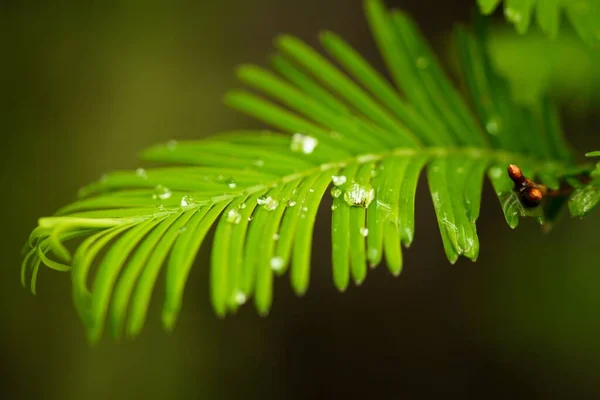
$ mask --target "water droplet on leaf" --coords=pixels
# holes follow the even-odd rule
[[[257,201],[258,205],[262,205],[268,211],[272,211],[276,209],[279,205],[279,202],[270,196],[264,195],[258,198],[257,197]]]
[[[145,180],[148,178],[146,170],[142,168],[137,168],[136,171],[136,176],[137,176],[142,179]]]
[[[273,271],[280,271],[284,266],[284,260],[282,257],[276,256],[277,257],[272,257],[270,261],[270,265]]]
[[[240,305],[244,304],[247,300],[247,296],[241,291],[237,291],[234,296],[234,299],[237,304]]]
[[[168,150],[173,151],[177,148],[178,142],[175,140],[170,140],[167,144],[167,148]]]
[[[172,196],[172,192],[166,187],[162,185],[157,185],[154,190],[153,198],[155,199],[159,199],[164,200],[168,199]]]
[[[293,152],[299,152],[305,154],[311,154],[314,150],[318,144],[318,140],[316,138],[298,133],[297,133],[292,136],[292,140],[290,148]]]
[[[346,183],[347,179],[346,176],[342,175],[339,176],[333,175],[332,178],[333,185],[338,186],[340,186]]]
[[[183,196],[180,203],[181,207],[190,207],[196,205],[195,200],[192,196],[188,194]]]
[[[363,228],[360,229],[360,233],[363,237],[367,237],[369,232],[369,230],[368,229],[363,227]]]
[[[372,201],[374,197],[374,190],[371,186],[359,185],[358,183],[354,183],[348,188],[344,194],[344,199],[347,204],[351,206],[363,207],[367,208]]]
[[[234,224],[238,224],[241,222],[242,216],[240,212],[236,209],[232,209],[228,211],[227,216],[227,222]]]
[[[336,198],[340,197],[342,193],[342,189],[341,189],[338,187],[333,187],[330,192],[332,197],[335,198]]]
[[[430,64],[429,60],[425,57],[418,57],[416,61],[416,66],[420,69],[424,69],[428,68]]]

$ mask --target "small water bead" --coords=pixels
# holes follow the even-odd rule
[[[247,300],[247,296],[241,291],[237,291],[234,296],[234,299],[237,305],[243,305]]]
[[[497,118],[490,118],[486,123],[485,127],[487,132],[491,135],[497,135],[499,132],[500,126],[499,122]]]
[[[257,198],[257,203],[258,205],[262,205],[266,204],[270,196],[264,195],[261,196]]]
[[[178,144],[179,143],[175,140],[169,140],[171,141],[167,142],[167,149],[171,151],[173,151],[177,148]]]
[[[377,248],[373,248],[373,247],[368,249],[368,259],[371,260],[377,260],[379,257],[379,251]]]
[[[137,174],[135,175],[144,180],[147,180],[148,178],[146,170],[142,168],[137,168],[135,173]]]
[[[164,200],[168,199],[172,196],[172,192],[166,187],[162,185],[159,185],[155,187],[153,197],[155,199],[159,199]]]
[[[280,236],[278,233],[274,233],[273,236],[273,240],[275,241],[279,240]]]
[[[347,180],[346,176],[342,175],[338,176],[334,175],[332,177],[332,181],[334,186],[340,186],[346,183],[347,181]]]
[[[336,198],[340,197],[342,193],[342,189],[341,189],[338,187],[333,187],[330,192],[332,197],[335,198]]]
[[[187,229],[187,227],[183,226],[184,227],[180,227],[178,230],[179,235],[180,234],[185,232]]]
[[[242,216],[240,212],[236,209],[232,209],[228,211],[227,216],[227,222],[234,224],[238,224],[241,222]]]
[[[284,266],[285,263],[283,258],[278,256],[276,256],[271,258],[270,263],[271,269],[274,271],[281,271]]]
[[[264,208],[268,211],[272,211],[276,209],[279,205],[279,201],[278,201],[270,196],[269,196],[264,195],[258,198],[257,199],[257,203],[260,205],[264,206]]]
[[[417,58],[416,63],[417,68],[421,69],[425,69],[429,67],[430,63],[428,58],[422,56]]]
[[[334,204],[331,206],[331,210],[334,211],[336,210],[338,206]]]
[[[248,206],[247,205],[246,203],[242,203],[237,207],[240,209],[244,209]]]
[[[310,188],[309,191],[310,193],[314,193],[314,188]]]
[[[195,205],[196,204],[195,200],[192,196],[188,194],[183,196],[180,203],[181,207],[190,207]]]
[[[253,218],[254,217],[250,216],[248,218],[248,222],[251,222]]]
[[[374,189],[370,186],[359,185],[358,183],[354,183],[348,188],[344,194],[344,199],[347,204],[351,206],[368,207],[374,198]]]
[[[318,144],[318,140],[316,138],[298,133],[295,133],[292,137],[290,148],[293,152],[299,152],[305,154],[311,154],[314,150]]]
[[[522,17],[521,13],[517,11],[510,7],[506,7],[504,11],[505,17],[510,21],[516,24],[517,24],[521,21]]]
[[[288,200],[287,205],[289,207],[293,207],[298,203],[294,200]]]
[[[237,187],[237,185],[233,179],[229,179],[227,182],[227,186],[231,189],[233,189]]]
[[[300,209],[304,212],[307,212],[308,211],[308,207],[305,206]]]
[[[363,228],[360,229],[360,233],[363,237],[367,237],[369,233],[369,230],[368,229],[363,227]]]
[[[261,159],[256,159],[252,161],[252,165],[257,167],[261,167],[264,166],[264,161]]]

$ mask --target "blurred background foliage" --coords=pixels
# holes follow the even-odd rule
[[[20,250],[36,219],[73,200],[78,188],[111,169],[138,167],[136,152],[151,144],[172,139],[192,139],[235,128],[257,128],[261,125],[222,106],[222,93],[239,85],[233,78],[233,68],[242,61],[266,64],[274,35],[283,32],[294,33],[315,46],[317,32],[324,27],[340,33],[382,71],[383,67],[364,21],[361,0],[222,0],[161,2],[130,0],[118,2],[3,2],[0,8],[4,60],[0,65],[2,92],[0,114],[4,128],[2,156],[3,207],[1,337],[2,398],[70,399],[173,398],[336,398],[346,395],[393,398],[428,398],[447,393],[479,398],[555,398],[600,396],[596,374],[600,364],[600,302],[598,256],[598,212],[582,222],[564,218],[552,233],[543,236],[532,220],[511,232],[487,182],[479,228],[482,246],[479,262],[449,265],[445,259],[432,207],[423,182],[418,197],[416,242],[406,255],[405,272],[396,280],[381,266],[361,287],[339,295],[331,282],[328,207],[316,227],[312,286],[304,298],[294,298],[285,278],[276,282],[274,307],[268,319],[259,318],[250,306],[234,317],[218,321],[209,307],[206,245],[191,275],[179,324],[173,335],[162,332],[155,303],[146,329],[135,341],[116,344],[108,340],[91,350],[72,305],[68,275],[42,270],[36,298],[19,286]],[[566,29],[551,43],[534,31],[519,37],[496,15],[489,49],[499,70],[512,81],[514,95],[524,102],[546,89],[564,107],[565,129],[579,154],[600,148],[598,104],[599,52],[587,47]],[[468,22],[475,1],[387,0],[388,6],[402,7],[414,16],[431,42],[450,64],[448,34],[455,22]]]

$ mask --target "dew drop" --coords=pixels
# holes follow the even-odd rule
[[[167,142],[167,149],[170,151],[174,151],[177,147],[178,146],[178,142],[175,140],[169,140],[171,141]]]
[[[331,206],[331,210],[334,211],[336,210],[338,206],[334,204]]]
[[[264,195],[258,198],[257,197],[257,201],[258,205],[262,205],[268,211],[272,211],[276,209],[279,205],[279,201],[278,201],[270,196]]]
[[[342,175],[338,176],[334,175],[332,177],[332,181],[334,186],[340,186],[346,183],[347,181],[347,180],[346,176]]]
[[[136,171],[136,176],[144,180],[148,179],[147,173],[145,169],[141,168],[137,168]]]
[[[192,196],[188,194],[183,196],[180,203],[181,207],[190,207],[195,205],[196,204],[195,200]]]
[[[428,58],[422,56],[417,58],[416,63],[417,68],[421,69],[425,69],[429,67],[430,63]]]
[[[344,194],[344,199],[347,204],[351,206],[363,207],[367,208],[372,201],[374,197],[374,189],[369,186],[359,185],[358,183],[354,183],[348,188]]]
[[[491,117],[486,123],[485,127],[487,132],[491,135],[496,135],[499,133],[500,125],[498,119],[494,117]]]
[[[155,199],[159,199],[164,200],[168,199],[172,196],[172,192],[166,187],[162,185],[157,185],[154,190],[153,198]]]
[[[277,256],[271,258],[270,263],[271,269],[274,271],[281,271],[284,266],[284,259],[281,257]]]
[[[310,193],[314,193],[314,188],[310,188],[309,191]]]
[[[293,207],[298,203],[294,200],[288,200],[287,205],[289,207]]]
[[[247,205],[246,203],[242,203],[237,207],[240,209],[244,209],[248,206]]]
[[[262,159],[258,158],[254,160],[253,159],[252,164],[253,166],[260,167],[264,166],[264,161]]]
[[[237,304],[240,305],[244,304],[247,300],[247,296],[241,291],[237,291],[234,296],[234,299]]]
[[[229,179],[227,182],[227,186],[231,189],[233,189],[237,187],[237,185],[233,179]]]
[[[273,236],[273,240],[275,241],[279,240],[280,236],[278,233],[274,233]]]
[[[335,198],[336,198],[340,197],[342,193],[342,189],[341,189],[338,187],[333,187],[330,192],[332,197]]]
[[[308,211],[308,207],[304,206],[304,208],[303,206],[301,210],[304,212],[307,212]]]
[[[363,227],[363,228],[360,229],[360,233],[363,237],[367,237],[369,233],[369,230],[368,229]]]
[[[228,222],[232,224],[238,224],[241,222],[242,216],[240,212],[236,209],[232,209],[228,211],[227,216],[227,222]]]
[[[379,256],[379,250],[376,248],[369,248],[368,251],[368,259],[371,260],[377,260]]]
[[[318,140],[316,138],[298,133],[297,133],[292,136],[292,140],[290,148],[293,152],[299,152],[305,154],[311,154],[314,150],[318,144]]]
[[[506,7],[504,11],[505,17],[510,21],[516,24],[517,24],[521,21],[522,17],[521,13],[517,11],[510,7]]]

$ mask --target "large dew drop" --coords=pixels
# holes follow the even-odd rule
[[[311,154],[314,150],[318,144],[318,140],[316,138],[298,133],[297,133],[292,136],[292,140],[290,148],[293,152],[297,152],[307,154]]]
[[[228,222],[232,224],[239,224],[241,221],[242,217],[241,213],[235,208],[228,211],[227,216],[227,222]]]
[[[344,199],[346,203],[350,206],[361,207],[368,207],[374,198],[374,189],[370,186],[360,185],[357,183],[353,183],[346,191],[344,194]]]
[[[164,200],[168,199],[172,196],[172,192],[166,187],[162,185],[157,185],[154,190],[153,198],[156,199]]]

